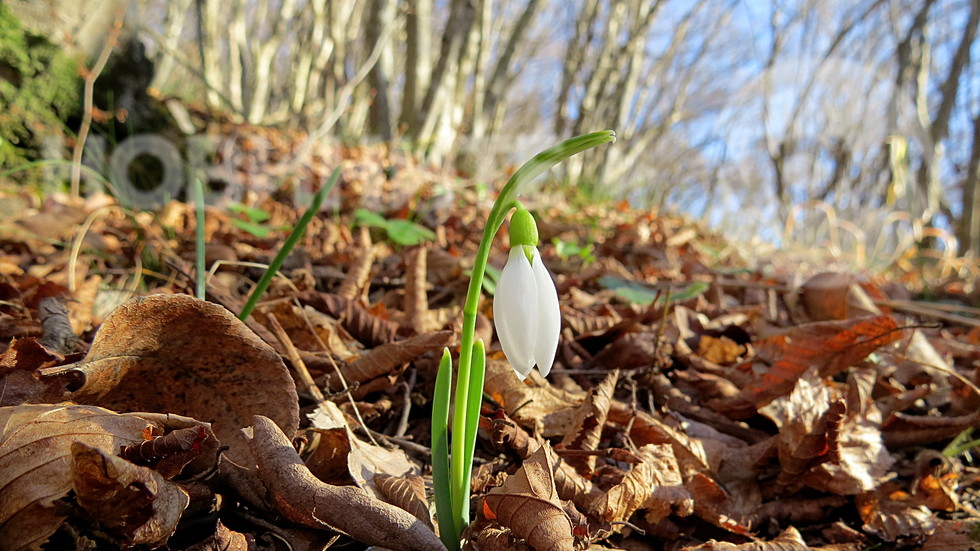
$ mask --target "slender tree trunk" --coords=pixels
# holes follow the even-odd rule
[[[505,46],[498,58],[491,76],[487,84],[486,99],[483,104],[483,117],[486,121],[487,128],[483,131],[490,136],[496,131],[496,127],[501,115],[499,107],[506,95],[507,89],[514,77],[513,60],[517,47],[524,39],[529,29],[540,4],[540,0],[529,0],[520,16],[512,29]]]
[[[972,123],[973,129],[971,156],[962,185],[963,200],[962,205],[962,219],[959,227],[960,231],[958,237],[961,255],[971,251],[975,257],[980,257],[980,188],[980,147],[980,113],[973,117]]]
[[[557,106],[555,118],[555,135],[563,136],[569,121],[570,116],[568,103],[573,84],[584,63],[585,57],[593,38],[594,28],[600,8],[598,0],[586,0],[576,20],[575,32],[568,44],[564,61],[562,79],[557,100]]]
[[[391,73],[393,66],[393,56],[390,46],[390,42],[386,41],[386,45],[381,57],[369,73],[368,82],[371,88],[372,95],[369,114],[369,132],[387,142],[392,139],[392,120],[390,102],[390,87]],[[392,25],[395,17],[395,7],[392,0],[372,0],[367,20],[366,31],[367,44],[377,44],[381,39],[381,30]]]
[[[426,93],[421,106],[417,125],[413,130],[413,141],[417,149],[426,149],[433,139],[435,130],[448,100],[450,89],[455,83],[454,79],[448,78],[451,72],[454,76],[474,20],[476,11],[475,0],[452,0],[449,18],[442,39],[441,53],[433,70]]]
[[[405,86],[403,90],[399,123],[399,132],[403,134],[414,130],[418,120],[418,112],[425,89],[428,87],[429,77],[432,71],[431,54],[432,20],[432,0],[408,0],[405,18],[406,36]]]

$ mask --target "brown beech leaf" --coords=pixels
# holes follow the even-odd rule
[[[923,538],[933,532],[938,522],[937,518],[923,505],[919,503],[917,498],[901,490],[896,484],[889,482],[881,486],[874,491],[856,495],[855,500],[859,515],[864,523],[864,529],[877,535],[886,541],[892,542],[904,537]]]
[[[383,497],[386,501],[407,511],[433,529],[426,496],[424,479],[417,475],[409,475],[405,477],[398,477],[381,473],[374,475],[374,481]]]
[[[78,338],[73,331],[66,306],[62,300],[56,297],[47,297],[41,300],[37,309],[41,320],[43,333],[40,343],[55,353],[64,355],[73,351]]]
[[[693,511],[699,517],[735,534],[748,535],[750,530],[746,525],[748,514],[744,514],[738,510],[737,503],[719,483],[711,477],[704,474],[698,473],[685,480],[685,486],[694,501]]]
[[[939,520],[934,533],[928,537],[920,551],[953,551],[974,550],[980,548],[980,521],[974,520]]]
[[[574,430],[565,435],[560,445],[562,449],[577,450],[597,450],[599,444],[619,375],[619,370],[614,370],[598,385],[588,394],[583,404],[576,409],[574,421]],[[568,457],[564,460],[577,469],[581,475],[589,475],[594,470],[597,458],[593,455],[581,457]]]
[[[121,447],[141,442],[153,431],[153,425],[134,414],[118,414],[98,407],[73,405],[23,405],[0,408],[0,518],[0,550],[37,549],[62,523],[64,515],[52,505],[71,489],[71,445],[80,442],[112,454]]]
[[[344,368],[344,377],[348,383],[368,381],[387,374],[405,364],[427,353],[441,350],[453,336],[453,331],[438,331],[414,336],[404,340],[383,344],[364,353],[358,358]],[[327,382],[333,390],[340,390],[342,386],[338,377],[330,376]]]
[[[485,391],[507,410],[520,425],[532,428],[543,436],[548,437],[568,434],[574,425],[575,406],[582,403],[584,396],[576,396],[558,391],[533,371],[528,380],[534,382],[541,381],[539,386],[532,386],[526,382],[521,382],[515,375],[513,370],[506,361],[488,355],[486,367]]]
[[[150,466],[168,480],[179,474],[185,465],[199,456],[204,449],[204,443],[209,437],[207,427],[201,426],[178,429],[135,445],[126,446],[121,449],[119,456],[137,465]]]
[[[556,460],[548,446],[542,446],[526,459],[520,469],[499,487],[493,489],[484,498],[483,510],[484,516],[511,530],[513,534],[523,539],[536,551],[570,551],[574,549],[574,540],[571,521],[559,501],[553,477],[553,466]]]
[[[33,337],[13,339],[9,346],[0,356],[0,406],[21,404],[38,401],[38,397],[43,394],[45,389],[44,385],[35,375],[35,370],[58,365],[64,363],[64,357],[53,353],[44,347]]]
[[[359,233],[360,253],[357,259],[350,268],[337,294],[342,297],[353,301],[363,294],[367,295],[369,279],[374,258],[375,249],[371,242],[369,230],[366,226],[362,226]]]
[[[350,486],[335,486],[321,482],[307,469],[286,436],[273,421],[257,415],[253,421],[250,444],[258,469],[258,474],[280,512],[292,522],[315,528],[337,530],[369,545],[375,545],[396,551],[445,551],[443,544],[425,524],[404,510],[374,498],[363,489]]]
[[[254,548],[254,540],[251,547],[249,540],[244,534],[228,529],[219,519],[216,523],[215,532],[202,541],[190,547],[185,551],[249,551]]]
[[[651,524],[655,524],[672,513],[675,508],[678,516],[686,516],[692,513],[693,503],[690,493],[684,488],[677,462],[669,445],[651,445],[642,446],[637,454],[642,461],[630,470],[620,483],[614,486],[592,504],[589,514],[607,523],[627,521],[634,512],[642,506],[647,509],[647,519]],[[614,528],[617,532],[622,526],[617,524]]]
[[[825,462],[839,462],[838,434],[846,408],[846,403],[837,390],[817,377],[815,373],[807,372],[797,383],[793,391],[789,396],[776,399],[761,410],[779,426],[778,449],[781,470],[776,480],[777,492],[787,491],[792,494],[802,485],[801,474]]]
[[[835,441],[839,457],[838,461],[828,461],[811,468],[802,477],[802,484],[815,489],[839,495],[852,495],[873,490],[890,477],[894,459],[885,446],[881,429],[881,414],[876,405],[867,395],[870,386],[874,384],[875,374],[869,371],[853,371],[848,379],[847,411],[835,434],[828,432],[828,445]]]
[[[120,411],[145,411],[172,412],[211,422],[214,432],[221,442],[230,446],[229,458],[237,462],[248,463],[250,455],[239,427],[250,425],[253,414],[262,414],[272,419],[287,432],[292,433],[298,426],[298,401],[294,382],[278,354],[225,308],[185,295],[152,295],[131,301],[119,307],[102,324],[86,357],[76,364],[42,371],[44,378],[65,382],[64,399],[98,405]]]
[[[698,345],[697,355],[703,359],[718,365],[728,365],[737,361],[746,351],[746,347],[737,343],[725,336],[713,337],[709,335],[701,335]]]
[[[410,252],[406,260],[406,279],[405,284],[404,307],[405,315],[417,335],[439,328],[433,323],[433,318],[430,314],[428,306],[427,285],[427,265],[428,249],[425,245],[421,245]]]
[[[863,359],[876,350],[899,339],[901,334],[894,319],[888,315],[846,321],[820,322],[796,326],[789,333],[755,343],[757,355],[772,362],[766,371],[745,389],[737,399],[761,407],[778,397],[788,394],[802,375],[809,370],[815,370],[821,377],[828,377],[841,372]]]
[[[374,315],[356,302],[337,295],[314,292],[308,292],[297,296],[302,304],[310,306],[317,310],[328,314],[340,320],[343,328],[360,343],[371,348],[390,342],[394,339],[398,326],[390,321]]]
[[[751,526],[762,526],[770,520],[774,520],[791,524],[804,523],[815,523],[827,519],[831,510],[843,507],[850,502],[847,497],[832,495],[818,498],[776,500],[768,501],[755,510],[751,516],[750,521]]]
[[[166,480],[157,472],[130,462],[79,442],[71,445],[72,461],[71,477],[77,503],[93,521],[127,545],[147,545],[152,548],[164,544],[174,532],[184,510],[189,502],[189,495],[178,486]]]
[[[687,547],[682,551],[859,551],[862,547],[856,544],[834,545],[818,547],[808,546],[797,529],[793,527],[789,527],[773,540],[768,542],[754,541],[741,544],[736,544],[714,541],[694,547]]]
[[[888,446],[896,448],[921,445],[949,439],[967,429],[975,426],[980,418],[980,409],[970,414],[952,417],[926,416],[909,415],[902,413],[893,413],[882,425],[884,440]]]

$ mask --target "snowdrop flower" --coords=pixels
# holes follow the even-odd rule
[[[493,302],[494,322],[499,341],[507,358],[521,380],[525,379],[536,363],[542,376],[547,376],[552,366],[558,344],[560,328],[560,313],[556,287],[537,250],[538,234],[533,217],[524,207],[519,207],[512,216],[510,226],[511,247],[508,260],[499,277]]]

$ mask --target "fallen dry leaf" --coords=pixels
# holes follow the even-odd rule
[[[736,398],[736,403],[743,401],[760,408],[778,397],[788,394],[802,375],[810,369],[825,377],[839,373],[863,359],[876,350],[901,338],[901,333],[894,319],[888,315],[847,321],[821,322],[796,326],[787,334],[755,343],[757,356],[771,363],[767,369]]]
[[[585,400],[576,410],[574,420],[574,430],[566,434],[559,446],[560,449],[592,451],[598,449],[601,437],[614,391],[619,378],[619,370],[614,370],[598,385],[587,395]],[[596,459],[594,454],[579,458],[568,457],[565,461],[579,470],[580,474],[589,475],[595,469]]]
[[[713,541],[699,546],[684,548],[684,551],[859,551],[862,547],[850,544],[813,547],[808,546],[797,529],[789,527],[773,540],[767,542],[755,541],[742,544],[735,544],[724,542],[717,542]]]
[[[249,551],[254,549],[254,541],[250,542],[244,534],[228,529],[219,519],[216,525],[215,532],[204,540],[190,547],[185,551]]]
[[[387,374],[424,354],[441,350],[449,341],[453,334],[453,331],[440,331],[430,333],[420,334],[405,340],[388,343],[378,346],[366,352],[343,368],[344,378],[348,383],[368,381]],[[342,384],[338,377],[328,375],[327,380],[331,389],[338,390],[342,389]]]
[[[64,512],[55,507],[55,502],[65,496],[72,487],[72,444],[82,443],[111,454],[121,447],[141,442],[154,431],[152,424],[134,414],[118,414],[95,406],[67,405],[24,405],[0,408],[0,525],[0,551],[36,549],[56,531],[65,518]]]
[[[639,449],[637,454],[642,461],[631,469],[620,483],[610,489],[592,504],[589,514],[598,518],[607,523],[621,523],[627,521],[634,512],[642,506],[647,510],[646,518],[651,524],[655,524],[672,513],[682,516],[691,515],[693,507],[693,501],[688,491],[684,488],[679,469],[671,446],[648,444]],[[613,527],[615,532],[622,528],[620,524]]]
[[[934,533],[930,535],[921,548],[921,551],[974,551],[980,547],[980,521],[973,519],[972,521],[962,520],[939,520]]]
[[[364,489],[350,486],[335,486],[324,483],[315,478],[305,466],[288,439],[274,422],[261,416],[256,416],[253,422],[250,446],[258,468],[258,474],[275,503],[278,510],[290,521],[314,528],[338,530],[366,544],[379,546],[396,551],[445,551],[443,544],[425,524],[404,510],[371,497]]]
[[[98,523],[101,528],[116,538],[124,545],[146,545],[153,548],[164,544],[174,532],[184,510],[189,502],[189,496],[179,487],[163,478],[159,473],[79,442],[71,445],[72,461],[71,478],[77,504],[83,509],[90,520]]]
[[[937,518],[913,496],[901,490],[893,482],[887,482],[871,492],[856,495],[857,508],[866,529],[876,534],[886,541],[892,542],[904,537],[910,537],[921,540],[933,532],[938,522]]]
[[[533,386],[514,377],[514,371],[507,362],[488,355],[486,366],[485,392],[491,396],[511,414],[514,420],[526,427],[531,427],[546,437],[555,436],[562,436],[569,433],[574,426],[575,406],[581,403],[585,396],[576,400],[564,393],[557,392],[545,381],[542,386]],[[544,380],[535,377],[536,372],[532,372],[529,381]]]
[[[511,530],[513,534],[523,539],[536,551],[570,551],[575,547],[571,521],[559,501],[553,475],[553,466],[556,461],[549,447],[542,446],[525,460],[521,468],[501,485],[484,497],[483,506],[484,516]]]
[[[219,441],[231,447],[227,454],[233,461],[247,463],[251,458],[240,428],[250,424],[253,415],[262,414],[272,419],[287,432],[294,433],[298,426],[298,401],[294,382],[278,354],[227,310],[220,306],[184,295],[154,295],[129,301],[112,313],[101,326],[86,357],[78,363],[42,371],[42,378],[62,392],[63,399],[101,406],[119,411],[143,411],[172,412],[210,422]]]
[[[374,475],[374,481],[386,501],[405,510],[426,524],[430,529],[434,529],[430,516],[428,501],[426,496],[424,479],[417,475],[409,475],[405,477],[398,477],[379,473]]]

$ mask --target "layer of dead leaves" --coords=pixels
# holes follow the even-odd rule
[[[448,200],[434,186],[386,200],[389,219],[415,214],[437,237],[417,247],[395,246],[382,231],[356,226],[351,214],[378,185],[398,189],[398,181],[362,180],[391,158],[357,149],[337,161],[346,166],[335,211],[317,218],[255,314],[244,324],[235,315],[284,236],[284,229],[259,239],[233,225],[236,214],[217,208],[208,211],[208,301],[193,299],[193,211],[176,201],[157,213],[130,213],[99,196],[83,204],[55,198],[38,205],[25,195],[7,194],[1,201],[20,203],[0,229],[0,549],[320,549],[337,541],[398,550],[442,549],[433,527],[427,423],[437,363],[443,347],[456,347],[469,266],[490,200],[463,186]],[[528,205],[539,212],[543,257],[555,275],[562,303],[563,330],[553,376],[519,382],[493,340],[491,300],[482,302],[476,331],[490,346],[485,400],[472,487],[475,518],[464,534],[473,549],[861,550],[869,548],[963,551],[980,545],[975,448],[965,444],[980,415],[980,332],[971,321],[940,314],[912,317],[895,308],[901,290],[872,275],[782,273],[767,268],[749,269],[717,252],[725,244],[679,219],[612,205],[584,207],[573,216],[549,200]],[[255,195],[254,204],[270,213],[269,228],[291,225],[299,214],[290,205]],[[564,254],[555,243],[592,244],[592,257]],[[490,263],[500,269],[506,252],[495,247]]]

